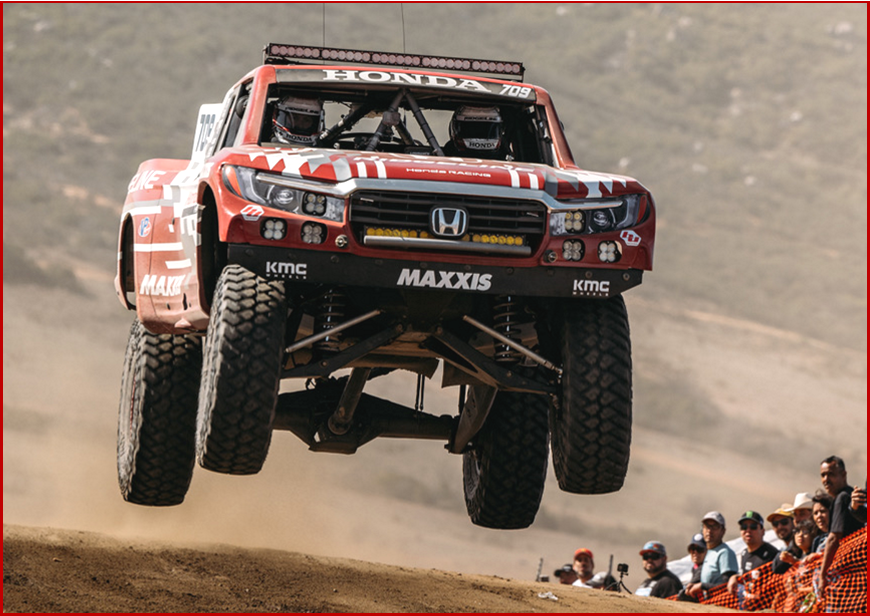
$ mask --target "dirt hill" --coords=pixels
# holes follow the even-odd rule
[[[4,525],[4,579],[3,612],[318,612],[495,612],[652,613],[730,611],[726,610],[543,583],[377,564],[355,560],[318,557],[274,550],[255,550],[226,546],[188,546],[170,543],[120,541],[100,534]]]

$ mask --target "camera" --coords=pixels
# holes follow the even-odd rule
[[[628,572],[628,564],[624,563],[619,563],[617,566],[617,572],[627,574]]]

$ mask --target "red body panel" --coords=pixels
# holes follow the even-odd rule
[[[581,170],[574,163],[549,95],[541,88],[523,84],[545,110],[550,126],[554,165],[344,150],[262,146],[258,144],[267,93],[281,71],[312,70],[312,66],[290,67],[261,66],[238,83],[251,83],[247,110],[232,147],[224,147],[208,158],[194,146],[192,161],[156,159],[143,162],[129,187],[121,222],[121,243],[126,225],[132,225],[134,242],[136,307],[140,320],[153,332],[179,333],[207,328],[208,312],[198,257],[200,222],[197,208],[207,191],[213,195],[217,210],[220,240],[228,243],[336,252],[336,239],[343,235],[350,240],[344,252],[377,259],[415,259],[438,263],[467,263],[471,257],[476,264],[521,268],[548,267],[652,270],[655,229],[655,213],[651,194],[633,178]],[[457,194],[478,194],[484,186],[519,199],[559,201],[642,194],[641,207],[650,211],[643,222],[629,230],[594,235],[594,242],[620,240],[624,250],[619,264],[601,264],[595,250],[588,250],[582,261],[545,261],[548,251],[559,251],[565,237],[548,236],[530,256],[506,260],[500,256],[391,250],[361,245],[351,231],[347,214],[342,222],[321,220],[328,234],[324,244],[302,245],[299,228],[311,218],[263,206],[261,215],[247,220],[241,211],[252,204],[225,188],[221,174],[225,165],[256,168],[289,178],[336,186],[381,180],[386,185],[418,182]],[[290,227],[285,239],[278,242],[261,238],[259,220],[263,216],[284,219]],[[130,308],[124,294],[121,244],[116,289],[123,304]],[[457,75],[390,69],[389,73],[440,75],[442,79],[458,80]],[[514,87],[516,83],[475,77],[478,82]],[[313,67],[323,72],[360,69]],[[222,112],[229,115],[229,92]],[[198,128],[197,141],[205,141]]]

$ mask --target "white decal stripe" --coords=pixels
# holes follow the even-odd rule
[[[135,216],[136,215],[155,215],[161,213],[161,206],[157,205],[153,206],[149,206],[135,207],[130,210],[130,213]]]
[[[166,265],[167,269],[175,270],[176,269],[181,269],[186,268],[191,266],[191,262],[189,258],[184,260],[174,261],[166,261]]]
[[[134,244],[134,252],[160,252],[181,251],[183,248],[181,241],[176,243],[165,243],[143,244]]]
[[[375,165],[377,170],[378,178],[381,179],[387,179],[386,167],[382,161],[376,160]]]
[[[367,178],[367,171],[365,163],[361,161],[360,161],[358,162],[357,163],[357,167],[358,177],[361,178]]]
[[[511,188],[520,188],[520,179],[519,175],[516,171],[512,169],[507,169],[510,175],[511,181]]]
[[[539,188],[539,184],[537,175],[533,173],[529,173],[530,183],[530,188],[533,190],[538,190]]]

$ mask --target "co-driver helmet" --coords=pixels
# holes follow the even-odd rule
[[[275,139],[282,143],[298,145],[314,145],[318,135],[323,130],[324,118],[322,101],[315,98],[309,98],[292,95],[282,99],[275,104],[273,115],[273,134]]]
[[[495,153],[501,148],[504,129],[501,115],[498,107],[475,107],[463,105],[454,112],[449,128],[450,138],[460,152],[477,153]]]

